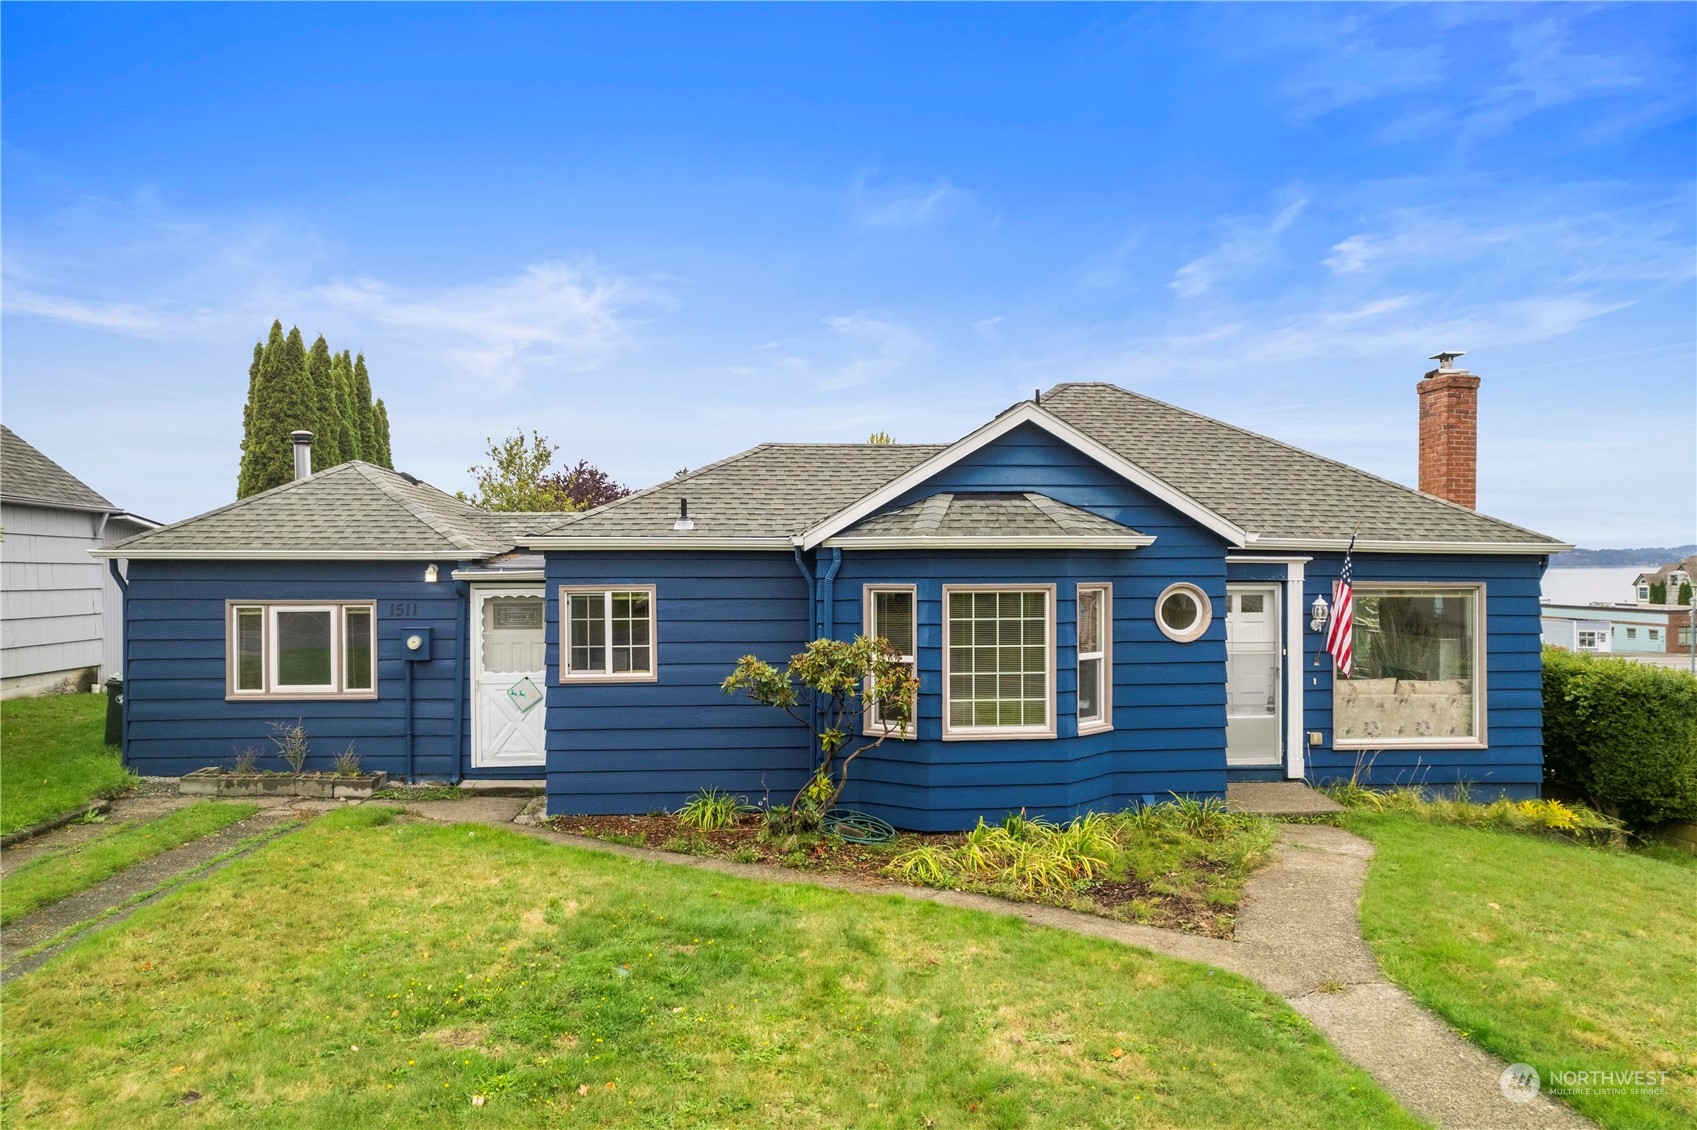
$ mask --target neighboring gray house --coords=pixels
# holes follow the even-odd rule
[[[105,563],[90,556],[90,551],[156,527],[157,523],[125,512],[0,424],[0,642],[0,698],[44,693],[64,684],[89,682],[122,671],[122,599]]]

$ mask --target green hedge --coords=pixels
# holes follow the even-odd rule
[[[1697,820],[1697,679],[1686,671],[1545,647],[1543,655],[1544,742],[1546,780],[1635,825]]]

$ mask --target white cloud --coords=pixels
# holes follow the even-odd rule
[[[913,329],[878,311],[860,311],[851,314],[824,318],[822,324],[831,333],[769,343],[761,349],[773,354],[770,363],[791,377],[805,381],[817,392],[834,392],[874,383],[898,373],[929,350],[926,340]]]
[[[382,343],[396,352],[447,360],[444,376],[509,390],[537,369],[588,371],[638,347],[638,330],[650,313],[675,307],[672,295],[648,279],[606,272],[592,260],[535,262],[506,275],[460,285],[405,285],[365,275],[342,275],[333,252],[308,226],[270,217],[185,221],[146,198],[126,204],[86,201],[70,211],[74,218],[51,247],[7,247],[3,313],[157,341],[216,342],[260,337],[274,317],[368,353]]]
[[[1270,219],[1231,218],[1222,223],[1229,233],[1215,248],[1180,267],[1168,285],[1181,299],[1197,298],[1210,292],[1220,285],[1272,262],[1278,254],[1280,236],[1296,221],[1307,207],[1307,198],[1299,198],[1285,206]]]
[[[947,176],[940,177],[928,185],[879,186],[872,183],[871,174],[863,172],[855,177],[850,192],[852,211],[856,223],[863,228],[900,230],[925,227],[976,204],[973,194],[956,186]]]

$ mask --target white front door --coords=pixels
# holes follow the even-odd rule
[[[1226,626],[1228,671],[1227,692],[1227,758],[1229,766],[1274,766],[1280,764],[1280,692],[1282,671],[1278,585],[1228,585]]]
[[[472,763],[474,767],[539,766],[545,764],[545,600],[542,588],[505,587],[473,589],[471,613],[472,664],[471,711],[472,733]]]

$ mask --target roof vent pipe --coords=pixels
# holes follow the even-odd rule
[[[687,498],[680,498],[679,514],[673,526],[673,530],[684,531],[695,529],[693,520],[688,516]]]
[[[296,430],[289,433],[293,444],[294,472],[295,481],[311,476],[311,447],[314,436],[310,430]]]

